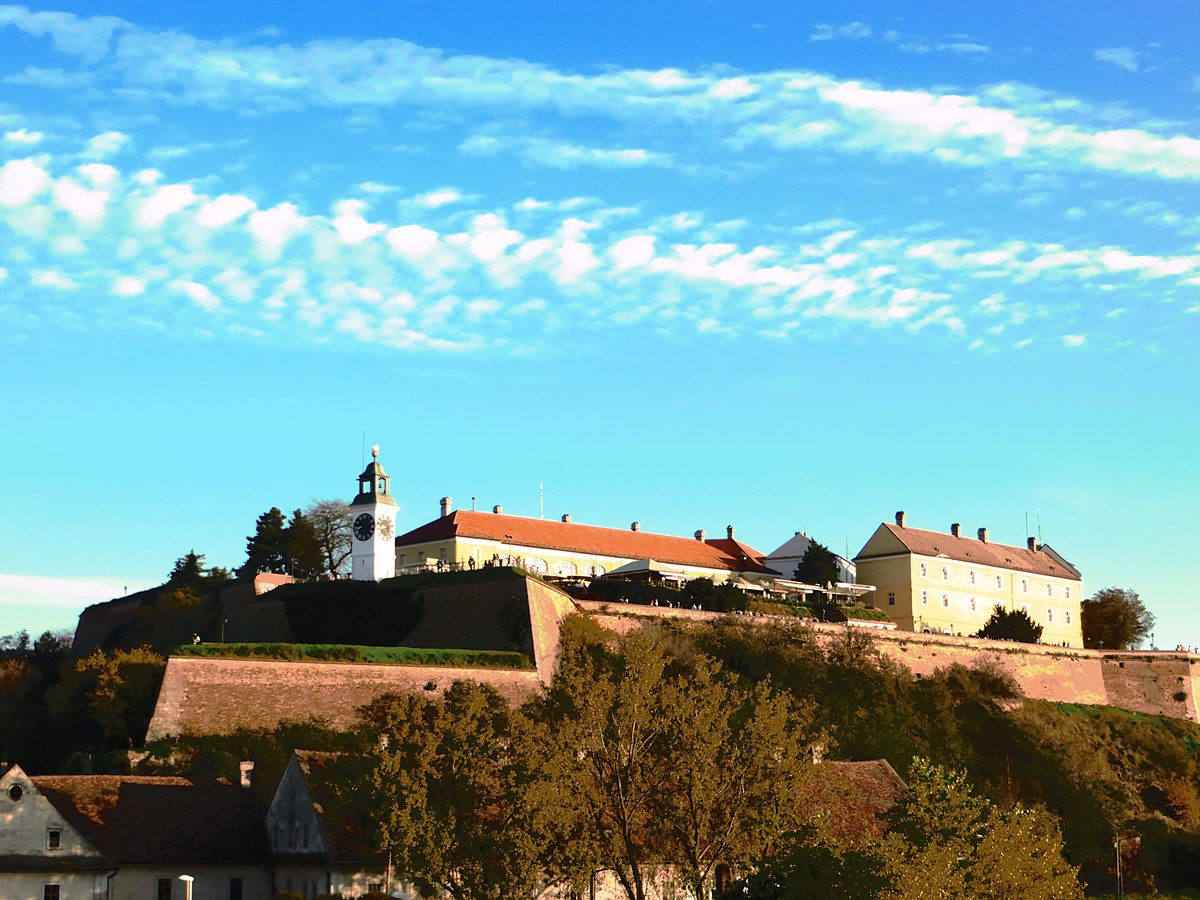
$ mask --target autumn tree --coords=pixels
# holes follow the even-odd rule
[[[1081,624],[1084,646],[1088,648],[1108,650],[1123,650],[1132,649],[1151,634],[1155,620],[1153,614],[1145,607],[1137,593],[1131,590],[1113,587],[1109,587],[1098,591],[1090,598],[1081,603]]]
[[[889,900],[919,900],[938,897],[993,898],[1023,897],[1032,900],[1074,900],[1083,896],[1076,869],[1062,857],[1063,841],[1057,822],[1043,810],[1014,807],[1003,811],[973,792],[963,773],[944,768],[919,758],[913,760],[908,780],[909,794],[897,802],[888,815],[891,830],[878,850],[889,885],[878,895]]]
[[[336,576],[344,573],[352,551],[352,515],[348,503],[340,500],[312,501],[305,510],[305,516],[312,525],[322,558],[321,570],[325,575]]]
[[[793,823],[799,786],[812,767],[806,752],[814,739],[811,710],[772,690],[768,680],[745,688],[710,659],[701,657],[692,669],[667,680],[660,694],[663,763],[670,774],[664,790],[653,799],[654,818],[662,830],[668,855],[673,858],[695,900],[709,897],[708,886],[718,862],[744,868],[773,849],[775,839]]]
[[[474,682],[456,682],[438,700],[414,694],[393,695],[375,703],[366,714],[383,741],[376,754],[372,785],[382,818],[380,826],[383,848],[389,852],[396,868],[423,885],[432,886],[459,900],[490,900],[497,897],[532,897],[539,878],[538,847],[523,792],[523,744],[514,741],[513,717],[517,715],[494,689]]]
[[[996,640],[1009,640],[1027,643],[1039,643],[1043,632],[1043,626],[1035,622],[1026,611],[1017,609],[1007,610],[1001,604],[996,604],[989,618],[984,625],[974,636]]]

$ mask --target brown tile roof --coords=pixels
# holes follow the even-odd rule
[[[779,574],[765,566],[764,553],[733,539],[699,540],[653,533],[476,511],[456,510],[448,516],[438,518],[395,539],[398,547],[456,538],[478,538],[522,546],[627,559],[652,559],[662,562],[706,568]]]
[[[215,781],[175,777],[105,775],[33,776],[33,783],[75,829],[80,830],[97,849],[113,862],[157,864],[212,862],[258,862],[265,855],[264,811],[252,793],[223,779]]]
[[[892,533],[911,553],[932,557],[943,556],[953,560],[1071,580],[1081,580],[1080,573],[1055,554],[1048,553],[1043,549],[1035,550],[953,535],[907,527],[885,522],[881,526]],[[859,554],[855,561],[873,558]]]
[[[826,825],[835,838],[852,843],[882,836],[886,825],[883,816],[895,802],[907,793],[907,787],[888,762],[881,759],[864,761],[826,761],[815,767],[815,777],[806,782],[802,792],[814,817]]]

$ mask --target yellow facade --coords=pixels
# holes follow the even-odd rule
[[[1043,628],[1042,643],[1081,648],[1080,604],[1082,599],[1082,582],[1064,571],[1062,577],[968,559],[955,559],[945,554],[914,552],[886,526],[881,526],[856,559],[860,581],[876,586],[867,598],[875,608],[885,611],[900,629],[971,636],[983,626],[997,604],[1006,610],[1023,610]],[[963,539],[945,534],[945,543],[962,553]],[[1016,560],[1020,549],[988,544],[989,551],[1010,551]]]
[[[519,545],[476,537],[457,537],[396,547],[396,574],[402,574],[435,569],[439,567],[458,569],[480,568],[489,562],[499,565],[516,566],[536,575],[589,578],[598,577],[632,561],[632,559],[559,549]],[[672,563],[670,568],[688,578],[704,577],[725,580],[732,574],[728,570]]]

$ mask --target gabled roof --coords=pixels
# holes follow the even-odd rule
[[[249,790],[232,785],[228,780],[198,780],[189,778],[112,775],[63,775],[55,776],[35,776],[30,779],[48,801],[107,858],[117,863],[180,864],[207,862],[259,862],[266,852],[262,808]]]
[[[478,511],[457,510],[396,538],[396,546],[401,547],[457,538],[476,538],[520,546],[627,559],[653,559],[665,563],[705,568],[778,574],[766,566],[762,552],[732,538],[700,540],[641,531],[628,530]]]
[[[914,554],[929,557],[944,557],[952,560],[1070,580],[1081,580],[1080,572],[1055,553],[1051,552],[1044,546],[1036,550],[914,528],[884,522],[856,558],[855,562],[893,555],[904,550]],[[901,546],[890,550],[877,540],[882,534],[892,536]],[[874,545],[877,549],[867,552]],[[896,542],[886,542],[894,546]]]
[[[381,857],[371,825],[373,818],[369,805],[371,800],[359,789],[368,766],[362,758],[347,754],[317,751],[293,750],[294,756],[329,848],[332,860],[339,862],[375,861]]]

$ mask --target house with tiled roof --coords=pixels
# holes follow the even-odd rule
[[[224,780],[116,775],[28,775],[15,764],[0,776],[0,897],[37,900],[152,900],[249,900],[270,895],[262,807],[248,788]],[[181,875],[192,878],[190,894]]]
[[[776,578],[782,574],[767,565],[762,552],[736,539],[731,525],[723,538],[708,538],[704,531],[697,531],[692,539],[643,531],[637,521],[628,530],[575,523],[568,514],[554,520],[508,515],[498,505],[490,512],[452,509],[450,498],[442,498],[440,517],[395,538],[397,574],[433,568],[475,568],[487,565],[513,565],[537,575],[567,578],[596,578],[639,562],[665,579],[683,581],[705,576],[723,582],[741,577]]]
[[[997,604],[1006,610],[1022,610],[1043,627],[1042,643],[1069,647],[1082,647],[1080,611],[1083,589],[1081,573],[1054,550],[1030,537],[1023,547],[992,542],[986,527],[978,529],[976,538],[964,535],[959,524],[952,524],[949,534],[910,527],[903,511],[896,513],[895,523],[883,522],[854,559],[861,580],[876,586],[866,598],[878,609],[885,611],[901,630],[970,635],[981,629]]]

